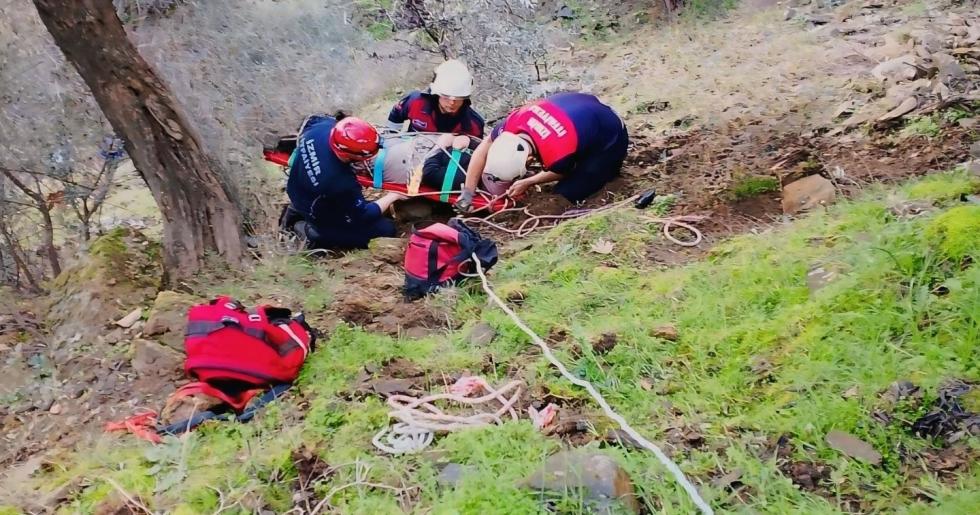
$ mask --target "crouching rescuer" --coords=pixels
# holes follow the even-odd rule
[[[513,197],[522,195],[533,185],[557,182],[554,191],[574,203],[580,202],[600,190],[606,184],[618,176],[625,158],[629,141],[627,130],[623,121],[613,110],[592,95],[581,93],[560,93],[528,104],[514,111],[495,127],[489,138],[483,140],[474,152],[469,165],[464,190],[456,204],[457,209],[463,212],[471,211],[475,190],[481,179],[501,183],[506,187],[506,194]],[[532,159],[538,160],[544,170],[532,176],[522,178],[527,172],[527,164]]]
[[[361,186],[356,179],[350,163],[367,160],[378,153],[382,141],[376,129],[365,121],[354,117],[335,118],[328,116],[314,116],[307,120],[298,137],[296,150],[291,159],[287,191],[293,209],[303,217],[293,227],[294,231],[307,240],[311,248],[365,248],[372,238],[396,236],[396,229],[392,221],[384,216],[393,203],[406,197],[399,193],[388,193],[377,201],[369,202],[363,197]]]

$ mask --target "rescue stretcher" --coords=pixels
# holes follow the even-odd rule
[[[420,197],[439,202],[454,204],[459,196],[460,191],[446,191],[419,183],[418,177],[414,177],[406,184],[382,181],[381,169],[375,165],[372,169],[372,176],[360,174],[355,174],[355,178],[363,187],[377,189],[382,191],[402,193],[412,197]],[[267,161],[285,168],[289,166],[292,153],[296,145],[296,136],[279,138],[275,146],[265,146],[263,150],[263,157]],[[512,198],[501,196],[495,197],[487,192],[478,189],[473,199],[473,210],[477,212],[486,210],[492,213],[515,207],[516,203]]]

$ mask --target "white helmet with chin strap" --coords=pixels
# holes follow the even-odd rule
[[[461,61],[454,59],[450,59],[439,65],[435,71],[435,77],[429,88],[429,92],[436,95],[463,98],[469,97],[472,93],[473,87],[473,79],[466,65]]]
[[[519,135],[509,132],[503,132],[493,140],[489,149],[482,178],[484,187],[494,195],[502,194],[511,184],[526,173],[526,163],[532,151],[531,144]]]

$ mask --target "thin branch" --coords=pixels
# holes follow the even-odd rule
[[[104,477],[105,481],[115,488],[118,492],[126,498],[127,502],[133,506],[133,507],[138,508],[150,515],[154,515],[152,511],[142,503],[141,503],[134,498],[128,493],[115,481],[109,477]]]
[[[31,189],[17,178],[14,170],[3,168],[0,171],[19,189],[26,195],[39,204],[46,204],[42,194]]]

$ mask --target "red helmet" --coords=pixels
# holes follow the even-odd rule
[[[349,161],[364,161],[374,156],[379,150],[381,141],[380,136],[375,127],[361,119],[354,117],[346,117],[337,123],[330,133],[329,140],[330,147],[338,157],[344,158]]]

